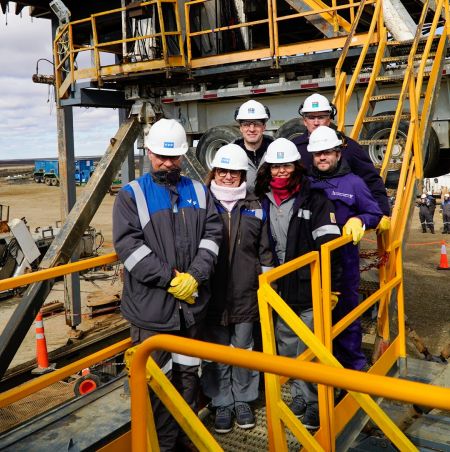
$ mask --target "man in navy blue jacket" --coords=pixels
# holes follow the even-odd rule
[[[367,185],[373,196],[377,202],[384,216],[378,229],[381,231],[389,228],[389,224],[390,208],[385,186],[375,167],[367,154],[357,142],[349,138],[345,138],[347,143],[343,155],[353,173],[361,177]],[[320,94],[316,93],[305,99],[304,103],[299,107],[299,112],[308,131],[293,140],[293,141],[301,155],[302,163],[309,171],[312,166],[312,157],[307,150],[310,134],[320,126],[325,126],[329,127],[337,112],[335,106],[329,102],[327,98]]]
[[[341,247],[342,268],[343,272],[340,285],[341,297],[333,312],[333,322],[337,322],[358,306],[359,300],[358,290],[360,279],[358,243],[364,235],[364,230],[374,228],[379,224],[382,213],[376,201],[369,190],[365,182],[358,176],[352,173],[346,161],[342,157],[345,153],[345,144],[334,130],[325,126],[320,126],[311,133],[308,150],[312,158],[311,187],[324,190],[327,196],[334,204],[336,215],[336,223],[345,233],[353,235],[353,242]],[[333,340],[333,353],[344,367],[359,370],[366,368],[367,360],[361,348],[362,338],[362,330],[360,321],[356,320]]]

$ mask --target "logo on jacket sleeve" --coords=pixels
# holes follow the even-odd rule
[[[336,224],[336,219],[335,214],[334,212],[330,212],[330,219],[331,223]]]

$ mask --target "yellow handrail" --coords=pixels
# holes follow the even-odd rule
[[[118,261],[118,257],[116,253],[111,253],[105,255],[93,258],[81,260],[75,262],[62,265],[18,276],[0,280],[0,291],[11,289],[47,279],[51,279],[71,273],[77,272],[113,263]]]
[[[184,338],[181,342],[179,337],[161,334],[148,339],[136,348],[131,366],[131,397],[132,443],[133,451],[147,451],[147,431],[156,433],[148,423],[148,384],[157,392],[163,387],[173,386],[150,357],[152,351],[163,350],[211,361],[215,361],[235,366],[258,370],[267,374],[282,375],[344,389],[357,393],[362,393],[425,406],[431,406],[445,410],[450,410],[450,389],[404,380],[398,385],[398,380],[391,377],[373,375],[317,363],[303,363],[299,365],[296,361],[286,357],[274,356],[265,353],[245,350]],[[180,396],[179,405],[172,404],[170,408],[173,415],[179,417],[181,413],[196,417],[184,400]],[[154,365],[152,369],[150,381],[146,380],[146,367],[149,368],[147,361],[153,361]],[[190,436],[196,446],[200,446],[196,437]]]

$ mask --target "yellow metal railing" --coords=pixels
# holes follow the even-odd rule
[[[422,31],[429,8],[429,0],[424,5],[411,46],[395,113],[392,124],[380,173],[384,180],[387,174],[391,158],[396,141],[400,123],[405,113],[407,100],[409,105],[409,128],[403,152],[403,161],[400,173],[396,201],[392,215],[392,225],[389,238],[390,242],[403,239],[414,191],[415,182],[423,177],[423,152],[431,125],[432,107],[437,84],[441,78],[442,62],[445,54],[450,24],[447,20],[442,30],[437,49],[433,57],[433,63],[425,90],[423,82],[427,66],[431,56],[431,48],[441,18],[449,19],[449,0],[440,0],[436,3],[434,15],[418,68],[416,55],[419,43],[422,39]],[[383,23],[382,2],[377,2],[368,34],[368,39],[362,50],[351,79],[347,82],[346,75],[342,70],[347,52],[347,46],[345,46],[336,68],[336,88],[334,100],[338,107],[338,129],[343,131],[345,124],[346,108],[350,100],[366,59],[369,44],[376,34],[378,45],[374,61],[370,62],[371,72],[356,118],[349,136],[354,139],[358,139],[371,104],[371,99],[376,88],[377,78],[380,74],[387,44],[387,31]],[[354,37],[354,27],[347,38],[349,43]],[[420,106],[421,96],[424,100]]]
[[[378,44],[377,55],[383,55],[387,36],[386,29],[382,26],[383,22],[383,15],[382,2],[376,2],[371,23],[367,35],[367,39],[363,44],[359,58],[348,85],[346,81],[347,74],[341,70],[348,53],[349,48],[355,37],[357,26],[362,15],[363,11],[366,6],[366,1],[362,1],[358,9],[357,14],[343,48],[335,69],[336,88],[333,102],[337,105],[338,117],[337,126],[338,130],[345,132],[345,112],[359,77],[370,46],[375,40]],[[381,65],[381,58],[375,57],[375,64]],[[367,111],[367,105],[359,110],[359,116],[362,111]],[[374,67],[373,72],[379,72],[379,68]],[[362,124],[357,118],[354,124]],[[360,134],[355,128],[355,133]],[[373,2],[367,2],[368,5]]]
[[[321,250],[322,270],[322,278],[320,277],[319,254],[314,252],[296,259],[260,276],[260,287],[258,293],[263,339],[263,348],[266,353],[276,356],[275,334],[273,322],[273,310],[308,347],[317,359],[324,364],[338,368],[342,367],[332,354],[332,339],[377,302],[384,299],[389,299],[393,289],[398,289],[397,305],[403,305],[403,280],[401,270],[401,252],[399,242],[392,245],[396,274],[377,291],[345,317],[332,327],[331,320],[331,280],[330,255],[332,251],[350,242],[351,237],[342,237],[323,246]],[[332,389],[318,384],[318,396],[320,419],[320,428],[314,438],[300,423],[281,399],[281,385],[283,380],[272,374],[266,374],[266,406],[269,429],[272,450],[279,450],[286,445],[285,427],[289,428],[302,444],[316,450],[335,450],[335,439],[360,406],[372,418],[391,441],[402,450],[415,450],[414,446],[372,399],[364,394],[351,393],[352,398],[359,404],[352,408],[350,400],[341,402],[338,407],[334,409],[334,395]],[[311,286],[313,301],[314,333],[306,326],[294,311],[288,307],[271,286],[274,281],[305,265],[309,265],[311,273]],[[390,370],[398,357],[405,356],[404,336],[392,342],[391,346],[382,357],[379,363],[375,364],[370,372],[386,373]],[[303,365],[304,354],[296,359],[301,360]],[[399,316],[399,324],[405,319]],[[399,313],[403,312],[403,308],[399,308]],[[399,326],[400,332],[405,332]]]
[[[450,390],[403,381],[398,386],[396,380],[383,378],[372,374],[386,374],[398,357],[405,357],[403,318],[403,287],[401,251],[399,242],[392,244],[391,256],[396,274],[358,307],[335,325],[331,327],[331,291],[330,256],[333,251],[351,241],[351,237],[342,237],[323,246],[320,260],[318,252],[311,252],[260,276],[259,300],[264,348],[265,353],[252,352],[185,339],[181,341],[176,337],[158,336],[136,348],[131,371],[132,391],[132,424],[133,450],[145,450],[147,437],[152,451],[158,447],[147,392],[147,381],[140,367],[151,350],[159,348],[201,358],[264,371],[266,381],[267,413],[270,451],[283,451],[286,446],[284,426],[288,427],[304,446],[311,450],[334,450],[336,437],[360,406],[376,422],[394,444],[402,450],[414,450],[411,443],[367,394],[371,394],[446,409],[450,408]],[[342,330],[383,297],[388,299],[395,288],[397,292],[399,335],[368,374],[343,369],[331,353],[331,342]],[[150,385],[200,450],[221,450],[215,441],[151,358],[145,366],[151,374]],[[320,428],[314,437],[307,431],[282,400],[280,385],[287,378],[298,378],[319,383]],[[272,282],[305,265],[310,266],[313,302],[315,334],[304,324],[271,287]],[[0,394],[0,409],[96,363],[122,352],[131,345],[131,340],[127,339],[70,365],[6,392]],[[309,348],[310,352],[293,359],[276,356],[275,338],[272,314],[274,309]],[[112,253],[101,257],[64,265],[53,269],[42,270],[26,276],[33,279],[14,278],[17,286],[82,270],[116,261],[117,256]],[[347,397],[334,408],[332,386],[350,390],[351,397]],[[309,362],[314,357],[327,366]],[[11,280],[6,280],[3,287],[12,288]]]
[[[158,450],[157,438],[148,395],[148,385],[160,397],[171,413],[180,424],[198,449],[202,451],[218,451],[223,449],[217,443],[198,418],[150,356],[151,352],[157,350],[164,350],[198,358],[261,371],[268,375],[279,376],[283,375],[332,387],[342,388],[349,391],[358,400],[373,400],[366,394],[427,406],[431,406],[445,410],[450,409],[450,389],[404,380],[399,384],[395,378],[363,373],[338,367],[334,365],[304,362],[300,365],[296,360],[265,353],[235,349],[231,347],[187,339],[180,341],[178,336],[158,335],[148,339],[136,347],[131,364],[131,390],[132,448],[133,452],[152,450]],[[323,448],[307,431],[305,435],[303,446],[308,450],[332,450]],[[286,420],[294,425],[299,422],[286,406],[281,402],[277,408]],[[273,441],[270,444],[270,451],[286,451],[286,443]],[[401,443],[397,441],[396,445],[401,445],[400,451],[417,450],[409,441]],[[269,419],[268,431],[273,439],[273,431]],[[306,430],[301,425],[294,430]],[[312,343],[316,340],[313,335]]]
[[[136,4],[132,4],[123,8],[119,8],[94,14],[87,18],[71,22],[61,27],[58,31],[54,41],[55,81],[59,98],[65,98],[69,89],[74,82],[81,79],[96,79],[100,87],[105,77],[147,70],[159,70],[174,67],[185,67],[184,49],[177,0],[152,0]],[[139,8],[144,9],[155,5],[158,20],[159,32],[149,33],[137,36],[124,37],[110,41],[100,41],[101,23],[106,20],[111,20],[111,16],[116,16],[116,23],[120,21],[121,13],[128,13]],[[128,57],[122,49],[129,44],[143,44],[148,43],[156,39],[161,42],[162,51],[160,56],[155,55],[151,58],[138,56],[140,61],[133,62],[127,61]],[[176,24],[174,31],[166,31],[163,10],[163,4],[172,6]],[[83,52],[93,52],[93,66],[82,68],[76,67],[76,58]],[[121,55],[121,64],[101,63],[101,52],[111,53]],[[171,55],[167,43],[168,37],[174,37],[178,42],[178,54]],[[88,45],[77,45],[77,33],[90,36],[92,43]],[[121,30],[113,30],[117,33]]]
[[[195,68],[230,63],[230,54],[233,54],[232,62],[236,62],[264,58],[271,58],[274,52],[273,29],[272,17],[270,13],[273,6],[272,0],[266,0],[265,4],[267,12],[267,18],[218,27],[211,29],[206,29],[191,31],[191,14],[192,8],[202,4],[210,0],[194,0],[185,3],[186,31],[187,57],[188,67]],[[225,33],[234,30],[246,30],[255,26],[267,24],[268,46],[256,49],[221,53],[217,51],[215,55],[209,56],[193,57],[192,52],[192,40],[204,36],[212,37],[213,40],[217,33]]]
[[[344,4],[338,5],[336,0],[331,0],[331,7],[319,0],[308,0],[309,11],[279,16],[275,0],[266,0],[267,16],[262,19],[206,29],[192,30],[192,9],[210,0],[192,0],[184,4],[185,24],[181,26],[178,0],[152,0],[94,14],[89,17],[68,23],[59,29],[54,40],[55,80],[58,98],[67,97],[70,89],[76,81],[86,79],[97,81],[99,87],[110,77],[120,77],[132,73],[167,70],[177,67],[186,69],[199,68],[272,57],[276,66],[280,57],[310,52],[329,50],[342,47],[346,44],[346,36],[351,28],[350,23],[339,14],[348,10],[348,16],[355,21],[355,11],[361,4],[370,5],[380,3],[373,0],[358,2],[351,0]],[[208,37],[215,39],[218,33],[246,30],[267,25],[266,45],[262,44],[259,48],[229,52],[217,52],[213,55],[195,57],[192,50],[193,40]],[[279,33],[280,24],[288,20],[311,17],[319,16],[333,26],[335,37],[297,43],[280,44]],[[133,15],[133,11],[142,11],[140,18],[151,17],[145,8],[157,8],[152,17],[158,16],[159,32],[128,36],[128,32],[122,31],[126,35],[112,40],[105,31],[105,23],[120,23],[122,16],[128,17]],[[143,58],[139,57],[135,62],[129,59],[126,49],[131,45],[145,45],[155,40],[160,41],[161,54]],[[353,33],[353,39],[348,42],[348,46],[359,46],[377,42],[377,34],[362,33]],[[173,10],[176,24],[174,31],[166,31],[165,20],[168,11],[163,9],[163,4],[170,5]],[[119,56],[120,63],[102,62],[105,53],[111,53]],[[173,55],[169,52],[168,38],[177,40],[178,53]],[[84,61],[78,56],[82,53],[92,57]],[[90,43],[85,45],[87,35],[90,39]],[[121,31],[116,29],[112,31],[117,35]],[[181,30],[185,30],[184,37]],[[186,44],[186,58],[184,51]]]

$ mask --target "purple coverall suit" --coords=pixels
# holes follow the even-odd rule
[[[331,172],[319,172],[316,168],[312,169],[310,179],[312,188],[319,188],[324,190],[328,197],[334,204],[336,212],[336,220],[341,230],[349,218],[358,217],[367,229],[376,228],[383,214],[378,204],[365,183],[360,177],[352,173],[345,159],[341,158],[336,169]],[[341,282],[339,286],[341,294],[339,301],[333,311],[333,323],[337,322],[345,316],[359,304],[359,298],[358,289],[360,280],[359,259],[359,248],[351,243],[341,248],[342,268],[343,273]],[[333,353],[344,367],[357,370],[363,369],[368,362],[361,348],[362,338],[362,332],[361,323],[359,319],[354,322],[333,340]]]

